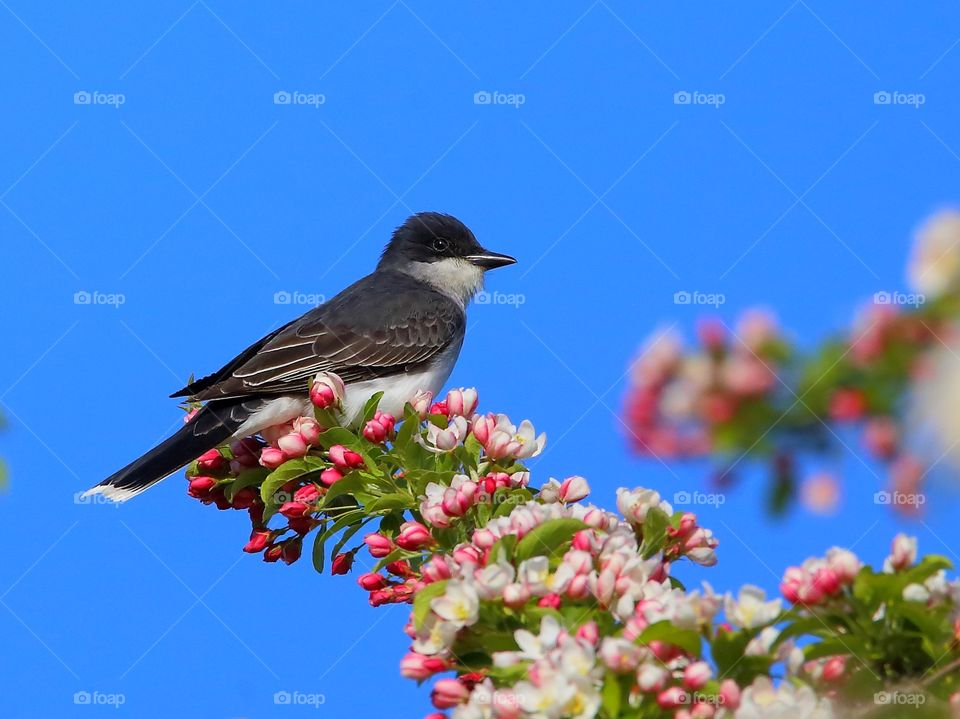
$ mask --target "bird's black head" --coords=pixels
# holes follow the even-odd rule
[[[435,263],[447,260],[473,266],[484,271],[516,263],[514,258],[487,250],[479,244],[471,230],[460,221],[451,215],[433,212],[422,212],[411,216],[394,231],[392,238],[384,251],[379,265],[380,269],[402,269],[412,263]]]

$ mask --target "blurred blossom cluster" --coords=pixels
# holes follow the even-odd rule
[[[851,552],[837,548],[785,571],[781,587],[783,598],[770,598],[756,585],[720,596],[708,583],[689,591],[674,571],[684,566],[706,568],[716,565],[719,541],[691,512],[677,511],[652,488],[620,488],[616,495],[616,513],[583,502],[592,492],[584,476],[550,479],[536,489],[524,461],[542,452],[547,438],[526,421],[516,424],[504,415],[479,414],[476,390],[454,389],[440,401],[420,392],[397,418],[383,413],[372,397],[358,426],[342,427],[339,414],[346,389],[335,375],[320,375],[308,389],[315,413],[204,454],[188,470],[188,493],[206,504],[249,512],[253,530],[244,550],[269,562],[296,563],[310,534],[314,568],[337,575],[350,574],[356,561],[365,566],[355,579],[373,606],[407,603],[409,650],[398,664],[403,677],[431,684],[432,719],[757,719],[874,716],[875,696],[909,687],[926,707],[945,711],[960,704],[960,582],[948,578],[949,563],[942,557],[918,558],[916,539],[898,535],[882,570],[876,573]],[[773,321],[756,314],[738,328],[749,349],[737,349],[713,326],[708,386],[737,411],[773,393],[776,381],[761,367],[789,356]],[[678,377],[682,354],[675,352],[637,369],[660,392]]]
[[[925,502],[922,481],[945,456],[957,470],[960,466],[960,416],[953,401],[960,393],[960,215],[950,210],[936,215],[918,231],[909,271],[914,294],[879,292],[859,310],[847,331],[808,352],[799,350],[768,312],[749,310],[731,327],[718,319],[705,318],[698,324],[696,346],[687,348],[677,333],[660,333],[647,343],[634,362],[624,411],[632,448],[638,453],[664,459],[714,457],[717,463],[716,480],[730,483],[744,459],[765,459],[770,469],[769,503],[772,511],[782,511],[797,497],[814,511],[830,511],[837,506],[842,492],[835,473],[818,466],[845,452],[862,453],[888,467],[888,483],[878,488],[877,502],[904,513],[921,513]]]

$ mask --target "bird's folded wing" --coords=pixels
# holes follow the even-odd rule
[[[465,315],[461,307],[443,294],[423,289],[422,284],[412,288],[373,285],[358,289],[356,285],[328,303],[310,312],[272,336],[242,362],[235,361],[225,368],[221,379],[193,394],[192,398],[201,401],[248,395],[305,391],[308,378],[322,371],[336,372],[348,383],[405,372],[409,366],[427,362],[461,339],[465,330]]]

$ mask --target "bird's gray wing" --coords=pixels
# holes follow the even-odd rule
[[[409,367],[430,361],[464,336],[465,314],[463,308],[452,299],[401,273],[380,272],[365,278],[325,304],[313,310],[272,336],[247,357],[224,368],[222,378],[193,395],[193,399],[202,401],[257,394],[277,394],[305,391],[308,378],[323,370],[337,373],[347,383],[404,373]]]

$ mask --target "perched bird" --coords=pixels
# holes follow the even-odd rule
[[[85,493],[102,495],[119,502],[139,494],[208,451],[232,439],[246,437],[313,412],[308,393],[309,379],[320,372],[333,372],[342,378],[348,390],[343,412],[347,424],[358,418],[366,401],[377,392],[384,392],[380,409],[396,415],[419,390],[437,393],[447,380],[459,356],[466,331],[466,305],[483,286],[485,271],[515,263],[516,259],[484,249],[465,225],[450,215],[428,212],[412,215],[393,234],[375,271],[323,304],[251,345],[217,372],[196,381],[172,395],[207,404],[174,435]]]

